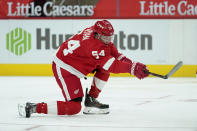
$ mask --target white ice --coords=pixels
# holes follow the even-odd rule
[[[121,131],[193,131],[197,131],[197,78],[172,78],[165,80],[157,78],[148,78],[143,80],[139,80],[135,78],[129,78],[125,77],[121,78],[115,77],[111,77],[99,98],[100,101],[104,103],[110,104],[110,114],[106,115],[84,115],[81,111],[78,115],[72,116],[41,115],[34,115],[30,118],[23,118],[18,115],[17,106],[18,103],[25,103],[26,101],[37,102],[47,102],[59,100],[63,100],[61,92],[53,77],[0,77],[0,131],[82,131]],[[90,88],[92,77],[89,77],[88,80],[82,80],[84,92],[86,87]]]

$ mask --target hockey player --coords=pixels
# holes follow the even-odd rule
[[[65,101],[57,101],[55,104],[55,108],[50,107],[50,104],[44,103],[36,103],[38,104],[30,103],[26,103],[24,112],[20,111],[24,108],[19,105],[19,114],[27,116],[25,117],[30,117],[32,113],[42,113],[46,114],[52,112],[54,109],[57,113],[57,115],[73,115],[79,113],[81,110],[81,104],[83,96],[83,91],[82,86],[80,80],[93,71],[95,72],[92,83],[90,91],[86,90],[85,99],[85,108],[83,112],[85,114],[109,114],[109,105],[100,103],[96,98],[97,98],[104,87],[111,73],[129,73],[136,76],[137,78],[142,79],[148,76],[147,72],[148,70],[144,64],[130,60],[118,51],[111,41],[114,33],[113,27],[109,21],[105,20],[101,20],[96,22],[93,26],[85,29],[80,33],[75,35],[63,43],[60,47],[55,56],[53,60],[52,67],[53,72],[56,80],[58,84],[62,91]]]

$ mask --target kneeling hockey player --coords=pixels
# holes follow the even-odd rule
[[[53,72],[56,80],[58,84],[62,91],[65,101],[59,101],[55,102],[52,106],[46,103],[32,103],[26,102],[25,106],[19,105],[19,114],[28,117],[30,117],[32,113],[42,113],[46,114],[54,112],[58,115],[73,115],[79,113],[81,110],[81,104],[83,96],[84,96],[80,78],[83,78],[91,72],[95,72],[92,83],[90,91],[86,90],[85,99],[85,107],[83,113],[86,114],[109,114],[109,105],[100,103],[96,98],[97,98],[108,80],[110,73],[129,73],[136,76],[137,78],[142,79],[148,76],[148,74],[144,73],[148,71],[147,67],[141,63],[132,61],[119,52],[111,41],[114,33],[113,27],[109,21],[105,20],[101,20],[96,22],[93,26],[85,29],[80,33],[73,36],[62,44],[56,54],[53,60],[52,67]]]

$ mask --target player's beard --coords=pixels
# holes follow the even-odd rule
[[[107,45],[113,41],[114,37],[114,35],[110,36],[106,36],[102,35],[101,34],[100,39],[105,45]]]

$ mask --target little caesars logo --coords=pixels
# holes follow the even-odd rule
[[[27,32],[21,28],[17,28],[11,31],[11,32],[6,34],[6,49],[18,56],[20,56],[25,53],[31,49],[31,34]]]
[[[161,1],[157,2],[153,1],[146,2],[148,1],[139,1],[141,7],[140,14],[140,15],[147,16],[169,16],[173,16],[177,14],[183,16],[192,16],[197,15],[197,4],[188,4],[190,3],[186,0],[179,0],[181,1],[176,0],[178,1],[178,3],[170,4],[170,2],[166,1]]]
[[[17,7],[13,6],[13,2],[9,2],[7,3],[8,7],[8,12],[7,16],[27,16],[25,17],[32,16],[49,16],[47,17],[54,16],[92,16],[94,13],[94,7],[98,1],[99,0],[90,0],[92,1],[87,0],[83,1],[75,0],[62,0],[62,2],[56,1],[51,2],[51,1],[46,2],[41,5],[38,5],[33,2],[29,3],[30,4],[25,4],[17,2],[16,6]],[[13,9],[14,8],[16,9]]]

